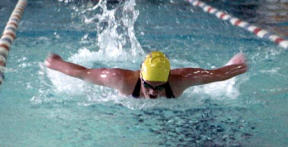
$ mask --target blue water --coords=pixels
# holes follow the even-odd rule
[[[0,89],[0,146],[149,146],[284,146],[288,144],[287,94],[288,86],[287,65],[287,51],[268,41],[259,39],[252,34],[218,19],[214,16],[207,14],[183,1],[152,1],[132,0],[116,4],[102,4],[98,6],[88,1],[72,2],[41,0],[29,1],[17,33],[17,37],[9,53],[9,57],[5,74],[5,80]],[[87,83],[45,68],[43,62],[49,53],[54,52],[60,55],[66,60],[89,67],[116,67],[137,70],[143,60],[144,55],[153,50],[160,50],[167,54],[171,61],[172,68],[185,67],[217,68],[222,66],[235,54],[241,51],[245,54],[249,65],[249,71],[244,74],[223,82],[191,87],[179,99],[169,99],[161,98],[156,100],[136,99],[119,95],[116,91]],[[0,26],[2,30],[14,6],[17,1],[2,1],[0,5]]]

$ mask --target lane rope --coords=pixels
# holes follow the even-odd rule
[[[254,34],[260,38],[268,39],[269,40],[275,43],[281,47],[285,49],[288,49],[288,40],[286,40],[270,32],[255,25],[249,23],[245,21],[238,18],[232,16],[227,13],[217,9],[199,0],[185,0],[194,6],[195,7],[199,7],[205,12],[214,15],[219,19],[229,22],[234,26],[236,26],[244,29]]]
[[[16,32],[18,25],[20,21],[25,8],[27,4],[27,0],[18,0],[18,1],[12,13],[11,14],[9,19],[2,34],[0,41],[0,86],[3,82],[4,78],[4,73],[7,59],[8,55],[11,45],[16,37]]]

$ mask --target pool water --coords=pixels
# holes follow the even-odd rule
[[[194,8],[185,1],[174,1],[128,0],[124,2],[107,3],[103,0],[99,4],[88,1],[63,1],[35,0],[28,3],[17,33],[17,38],[11,48],[5,74],[5,80],[0,89],[0,146],[154,146],[284,146],[288,144],[288,112],[287,108],[288,100],[287,51],[268,41],[259,39],[252,34],[218,19],[214,16],[205,13],[200,9]],[[187,67],[199,67],[209,69],[223,66],[236,53],[243,52],[246,56],[249,67],[248,72],[229,80],[190,88],[180,97],[176,99],[159,98],[155,100],[143,99],[122,96],[112,89],[90,84],[48,69],[43,64],[46,57],[53,52],[59,54],[66,60],[92,68],[105,67],[116,67],[137,70],[143,60],[145,54],[154,50],[163,51],[170,59],[172,68]],[[16,2],[5,0],[0,2],[0,24],[2,31]]]

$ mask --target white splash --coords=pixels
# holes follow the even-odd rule
[[[69,61],[90,68],[109,67],[122,66],[118,63],[129,64],[134,63],[143,57],[144,53],[135,35],[134,25],[136,21],[139,14],[139,11],[134,8],[136,4],[135,0],[129,0],[122,3],[117,4],[114,9],[108,8],[106,0],[100,0],[96,5],[81,11],[81,7],[76,9],[74,6],[76,12],[85,16],[83,22],[87,24],[93,24],[97,32],[97,37],[96,44],[100,49],[97,51],[92,51],[85,47],[80,48],[77,52],[67,59]],[[82,93],[87,93],[87,88],[91,87],[91,84],[87,84],[87,82],[65,75],[59,72],[48,69],[46,69],[47,76],[50,80],[52,84],[57,92],[62,92],[73,95],[77,95]],[[82,37],[81,42],[89,39],[87,34]]]
[[[199,93],[208,95],[213,99],[221,100],[228,99],[236,99],[240,94],[238,89],[236,86],[236,78],[231,78],[231,79],[224,81],[217,82],[208,84],[201,86],[197,86],[193,87],[193,93]]]
[[[85,92],[86,88],[88,88],[89,84],[79,79],[74,78],[64,74],[57,71],[51,70],[52,69],[47,69],[46,74],[47,72],[47,77],[49,78],[55,89],[55,92],[68,94],[71,95],[77,95],[81,94]]]
[[[145,54],[142,48],[135,35],[134,25],[136,21],[139,14],[139,11],[134,8],[136,4],[135,0],[130,0],[123,2],[125,4],[117,4],[116,8],[111,9],[107,7],[107,1],[100,0],[95,6],[82,12],[84,15],[84,23],[89,24],[95,24],[97,33],[97,39],[96,41],[100,51],[102,51],[104,56],[109,58],[130,57],[130,60],[135,61],[135,58],[131,58],[131,54],[134,57],[141,57]],[[85,15],[87,13],[92,11],[97,11],[97,14],[90,17]]]

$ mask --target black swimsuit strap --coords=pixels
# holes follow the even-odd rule
[[[132,95],[134,98],[138,98],[140,97],[141,79],[139,78],[136,84],[133,92]],[[167,99],[168,98],[175,98],[175,97],[171,88],[170,84],[167,82],[164,87],[165,87],[165,91]]]
[[[175,97],[172,90],[170,85],[168,81],[166,85],[165,83],[165,89],[166,97],[169,98],[175,98]]]
[[[139,78],[136,84],[133,92],[132,95],[134,98],[139,98],[140,96],[141,80],[140,78]]]

